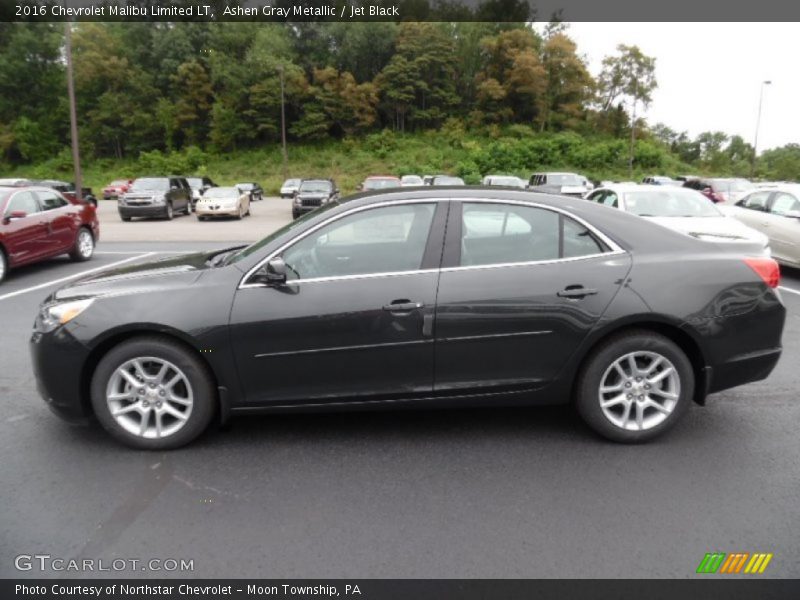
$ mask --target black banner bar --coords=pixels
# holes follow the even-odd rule
[[[546,21],[555,17],[563,21],[606,22],[616,21],[635,22],[719,22],[800,21],[800,3],[783,0],[761,0],[757,2],[746,0],[672,0],[668,3],[637,0],[68,0],[0,0],[0,21],[120,21],[291,22],[314,21],[343,22],[374,21],[493,21],[497,22]]]
[[[82,600],[89,598],[104,600],[160,599],[173,600],[224,598],[262,600],[303,600],[327,598],[349,598],[361,600],[442,600],[452,598],[463,600],[501,599],[506,600],[558,600],[584,598],[596,600],[654,600],[702,598],[706,600],[779,600],[800,598],[800,580],[769,580],[751,576],[727,578],[712,577],[688,580],[378,580],[363,579],[295,580],[268,579],[262,580],[124,580],[102,579],[88,580],[50,579],[28,580],[3,580],[0,586],[0,597],[4,600],[27,598],[43,600]]]

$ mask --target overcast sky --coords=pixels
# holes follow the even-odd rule
[[[659,86],[645,115],[650,124],[662,122],[678,131],[687,131],[692,137],[704,131],[723,131],[729,135],[738,134],[752,145],[755,132],[761,81],[772,80],[772,85],[765,87],[758,147],[759,151],[789,143],[800,143],[800,78],[796,48],[800,34],[800,23],[571,23],[568,32],[578,45],[578,51],[587,57],[590,70],[595,77],[600,71],[602,58],[615,52],[616,44],[638,45],[645,54],[656,58],[656,75]]]

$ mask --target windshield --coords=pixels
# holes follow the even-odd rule
[[[195,188],[199,188],[203,186],[202,178],[198,178],[190,177],[186,179],[190,187]]]
[[[648,217],[717,217],[723,215],[711,201],[701,194],[692,190],[679,188],[660,191],[642,191],[630,192],[625,195],[626,210],[639,216]]]
[[[336,202],[330,202],[315,210],[304,215],[297,219],[290,222],[283,227],[275,231],[266,237],[250,245],[233,255],[227,260],[226,264],[231,264],[240,261],[261,249],[279,237],[303,224],[305,221],[333,208],[340,205]]]
[[[231,187],[216,187],[208,189],[203,195],[201,199],[216,198],[238,198],[240,194],[237,188]]]
[[[330,182],[324,181],[305,181],[300,185],[299,192],[312,192],[327,193],[331,190],[331,186]]]
[[[401,182],[407,184],[422,185],[423,181],[422,177],[414,175],[406,175],[401,178]]]
[[[284,182],[283,187],[296,187],[299,185],[300,181],[299,179],[288,179]]]
[[[165,178],[141,178],[134,181],[130,189],[135,192],[140,191],[169,191],[169,180]]]
[[[369,179],[365,180],[363,187],[364,190],[369,190],[382,189],[396,187],[399,185],[399,180],[392,178],[385,178],[379,179]]]
[[[552,174],[547,176],[547,184],[566,186],[583,186],[583,180],[575,174]]]
[[[244,191],[250,191],[254,189],[255,188],[255,184],[251,183],[240,183],[235,186]]]

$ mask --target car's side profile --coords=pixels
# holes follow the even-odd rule
[[[70,420],[94,415],[115,438],[137,448],[164,449],[189,443],[215,419],[238,413],[360,407],[500,405],[574,403],[588,424],[610,440],[643,442],[671,428],[692,401],[703,403],[707,394],[766,377],[779,359],[785,311],[777,291],[778,267],[770,257],[743,257],[616,210],[583,201],[507,189],[454,187],[402,189],[360,195],[327,204],[251,246],[169,259],[96,275],[58,290],[43,303],[30,343],[39,391],[53,411]],[[204,310],[190,313],[182,308],[202,296]]]
[[[172,176],[173,177],[144,177],[135,179],[126,193],[118,198],[118,212],[122,221],[130,221],[135,217],[156,217],[172,220],[176,210],[190,216],[192,209],[192,190],[185,178]]]
[[[94,206],[86,203],[71,203],[54,189],[46,187],[22,187],[10,188],[0,187],[0,282],[4,279],[9,269],[67,253],[73,260],[82,261],[91,259],[100,233],[99,224]]]
[[[726,213],[748,226],[760,231],[768,237],[774,258],[780,263],[789,267],[800,268],[800,185],[783,185],[770,189],[761,189],[753,191],[745,196],[733,206],[724,207]]]

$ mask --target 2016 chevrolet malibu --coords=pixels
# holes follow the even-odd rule
[[[778,264],[766,256],[744,257],[722,245],[692,238],[615,209],[576,199],[502,189],[459,187],[396,190],[364,194],[330,203],[250,246],[178,257],[97,274],[57,290],[43,303],[35,324],[30,346],[39,391],[51,408],[66,419],[95,418],[117,439],[136,448],[170,449],[190,442],[214,422],[237,413],[354,407],[512,405],[574,402],[586,422],[604,437],[621,442],[645,442],[672,427],[693,401],[702,404],[708,394],[767,377],[779,359],[785,312],[778,291]],[[185,311],[199,296],[205,301],[194,313]]]

